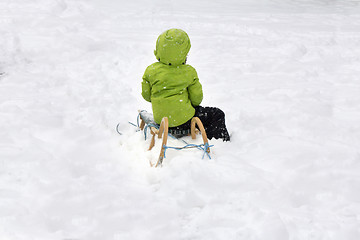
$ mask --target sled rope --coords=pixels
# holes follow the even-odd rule
[[[136,127],[140,127],[135,124],[129,121],[128,123]]]
[[[123,135],[120,131],[119,129],[120,123],[118,123],[116,127],[116,131],[119,135]],[[139,127],[135,124],[129,121],[127,122],[133,126],[138,128]],[[138,129],[137,131],[139,131]]]
[[[159,126],[158,125],[150,124],[146,124],[145,128],[144,129],[145,142],[147,139],[147,134],[149,127],[151,130],[151,127],[153,127],[157,129],[159,129]]]
[[[122,134],[119,130],[119,127],[120,123],[118,123],[116,127],[116,130],[119,135],[123,135]]]
[[[164,153],[164,158],[166,158],[166,150],[169,149],[181,150],[191,148],[196,148],[200,150],[204,151],[202,158],[203,160],[206,153],[206,155],[207,155],[210,160],[211,158],[208,152],[207,152],[209,148],[214,146],[215,145],[210,145],[207,143],[205,144],[198,144],[200,145],[192,144],[188,144],[182,147],[177,147],[167,146],[165,145],[163,146],[165,150]]]

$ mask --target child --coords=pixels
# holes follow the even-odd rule
[[[225,115],[220,109],[216,108],[199,106],[203,98],[202,86],[199,81],[196,70],[191,66],[186,64],[187,56],[191,46],[189,37],[183,30],[177,29],[170,29],[161,34],[158,38],[156,44],[156,49],[154,53],[158,61],[147,67],[143,76],[142,87],[142,95],[145,100],[151,102],[155,122],[159,124],[163,117],[168,117],[169,123],[169,132],[175,135],[186,135],[190,130],[190,125],[192,117],[199,117],[203,124],[206,132],[209,139],[215,138],[216,139],[220,138],[224,141],[230,141],[230,137],[225,125]]]

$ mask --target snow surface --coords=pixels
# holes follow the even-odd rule
[[[135,0],[129,1],[101,0],[1,0],[0,5],[0,240],[45,240],[202,239],[262,239],[271,240],[334,239],[360,240],[360,3],[356,0],[340,1],[332,0],[243,0],[155,1]],[[188,62],[197,69],[204,92],[203,106],[217,106],[225,111],[227,124],[233,140],[229,143],[213,140],[212,160],[201,159],[202,153],[196,150],[181,151],[169,150],[162,168],[149,168],[149,162],[157,158],[158,150],[146,152],[149,142],[127,122],[135,122],[138,109],[151,110],[151,106],[140,96],[141,78],[146,67],[155,61],[153,51],[157,36],[167,28],[183,28],[190,36],[192,44]],[[123,135],[118,135],[114,129],[118,121]]]

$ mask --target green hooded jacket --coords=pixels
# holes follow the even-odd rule
[[[143,76],[142,87],[142,95],[145,100],[151,102],[155,122],[159,124],[163,117],[168,117],[169,123],[169,127],[176,127],[186,122],[194,116],[195,112],[194,106],[198,106],[201,102],[203,97],[202,88],[197,75],[196,71],[192,66],[185,64],[187,56],[191,46],[188,35],[183,31],[179,29],[170,29],[161,34],[157,39],[155,55],[159,62],[153,64],[148,66]]]

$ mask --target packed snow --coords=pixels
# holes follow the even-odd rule
[[[218,0],[152,1],[140,0],[124,1],[106,0],[1,0],[0,5],[0,240],[88,240],[167,239],[321,240],[359,240],[360,234],[360,2],[356,0],[341,1],[319,0]],[[162,168],[151,168],[148,161],[155,161],[159,153],[159,140],[153,151],[147,151],[149,140],[128,121],[135,123],[139,108],[151,112],[151,105],[141,98],[141,78],[146,67],[156,60],[153,53],[157,36],[169,28],[181,28],[189,34],[192,44],[187,62],[197,69],[204,93],[203,106],[219,106],[226,114],[226,123],[232,138],[230,143],[211,139],[211,160],[195,149],[179,151],[168,149]],[[114,131],[118,122],[121,135]],[[176,140],[169,139],[169,144],[177,144]]]

